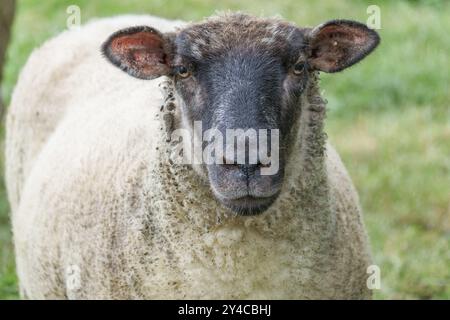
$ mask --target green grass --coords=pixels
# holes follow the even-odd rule
[[[83,23],[93,17],[130,13],[149,13],[169,18],[196,20],[223,9],[241,10],[262,15],[280,15],[301,25],[315,25],[328,19],[341,18],[367,21],[366,7],[372,3],[381,7],[382,42],[377,51],[362,63],[340,74],[322,76],[325,95],[329,101],[328,134],[342,156],[359,192],[376,262],[381,268],[382,288],[374,294],[377,299],[450,299],[450,96],[449,91],[450,13],[450,4],[444,0],[379,1],[301,1],[297,0],[265,1],[256,0],[238,1],[188,0],[183,2],[168,0],[95,1],[81,0],[49,0],[45,1],[23,0],[19,4],[8,60],[5,71],[4,94],[9,99],[19,72],[33,48],[65,28],[67,16],[66,7],[76,3],[81,9]],[[0,298],[17,298],[17,290],[7,204],[3,183],[0,190]]]

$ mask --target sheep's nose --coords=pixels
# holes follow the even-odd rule
[[[257,170],[260,166],[261,164],[259,163],[257,164],[251,164],[239,165],[239,170],[243,173],[248,177],[253,176]]]
[[[223,158],[223,162],[222,166],[228,169],[233,170],[238,170],[240,171],[247,176],[249,176],[254,175],[258,168],[264,167],[264,165],[258,160],[256,164],[247,164],[249,163],[241,164],[235,162],[235,161],[228,159],[224,156]]]

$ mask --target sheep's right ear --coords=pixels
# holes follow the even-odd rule
[[[309,35],[310,39],[311,56],[308,63],[316,70],[333,73],[340,71],[360,61],[378,46],[380,39],[377,32],[358,22],[349,20],[333,20],[318,26],[311,31]]]
[[[102,51],[105,57],[113,64],[129,74],[137,78],[150,80],[161,76],[170,74],[170,70],[171,42],[169,36],[165,36],[155,29],[145,26],[124,29],[112,34],[102,46]]]

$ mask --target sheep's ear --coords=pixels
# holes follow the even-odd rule
[[[113,64],[134,77],[142,79],[153,79],[170,73],[170,37],[162,34],[158,31],[152,28],[145,26],[124,29],[112,34],[102,46],[102,51],[105,57]]]
[[[318,26],[310,31],[309,38],[310,50],[309,65],[317,70],[331,73],[340,71],[358,62],[374,50],[379,43],[380,39],[377,33],[363,24],[358,22],[346,20],[333,20]]]

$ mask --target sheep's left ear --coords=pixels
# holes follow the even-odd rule
[[[309,38],[310,50],[309,65],[316,70],[332,73],[340,71],[356,63],[361,60],[376,48],[380,40],[378,34],[373,30],[361,23],[347,20],[333,20],[320,25],[310,31]]]
[[[133,27],[121,30],[111,35],[102,46],[102,51],[105,57],[113,64],[129,74],[137,78],[150,80],[165,75],[169,75],[171,70],[170,66],[171,46],[171,34],[163,34],[155,29],[145,26]]]

